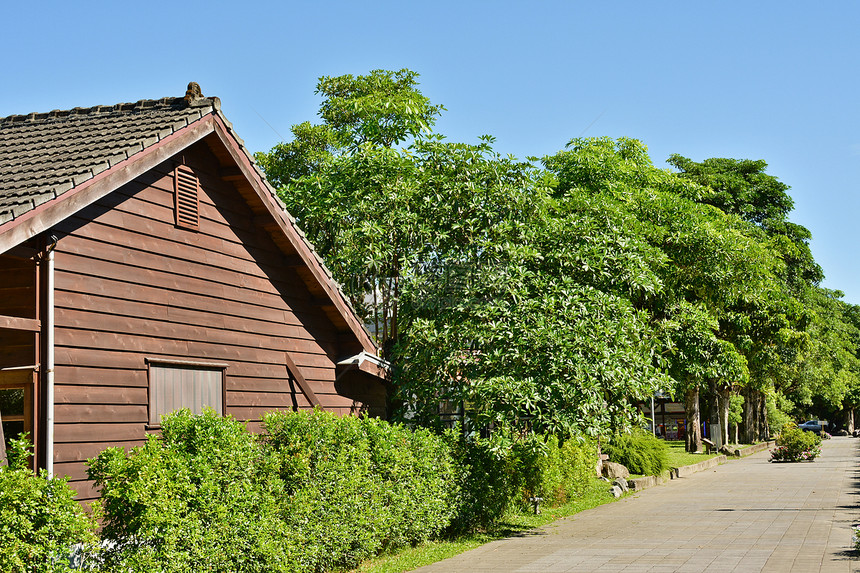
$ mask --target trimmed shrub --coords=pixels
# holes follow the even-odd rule
[[[28,443],[24,440],[13,440],[9,466],[0,466],[0,571],[12,573],[55,573],[69,571],[69,556],[72,546],[79,543],[90,545],[95,541],[95,522],[74,499],[75,492],[69,487],[65,478],[53,478],[44,473],[35,476],[28,466]]]
[[[241,423],[208,411],[197,417],[184,410],[163,418],[161,436],[150,436],[146,444],[127,453],[118,447],[106,450],[90,462],[90,476],[101,488],[106,546],[103,552],[105,570],[174,572],[198,570],[251,573],[346,569],[384,550],[421,542],[446,532],[485,526],[502,517],[512,505],[528,506],[528,497],[538,495],[549,505],[563,502],[584,490],[597,458],[593,443],[534,436],[525,441],[468,440],[451,431],[441,437],[423,429],[414,430],[378,420],[336,415],[320,411],[278,412],[265,416],[263,435],[251,435]]]
[[[151,435],[145,445],[135,448],[127,454],[122,448],[109,448],[90,461],[89,476],[101,487],[104,518],[103,538],[110,540],[104,554],[106,569],[137,572],[233,571],[241,572],[293,571],[291,549],[299,542],[288,543],[291,532],[281,514],[283,508],[279,500],[283,485],[267,463],[255,437],[247,432],[243,424],[229,417],[222,417],[210,410],[198,417],[184,409],[162,419],[162,436]]]
[[[499,447],[488,439],[472,439],[460,436],[453,432],[447,435],[453,448],[456,467],[459,473],[457,479],[460,484],[460,495],[456,502],[456,514],[449,529],[449,533],[456,534],[480,528],[486,528],[505,515],[518,493],[518,480],[516,476],[517,461],[510,447]]]
[[[594,441],[582,439],[569,439],[560,444],[556,437],[552,436],[547,439],[547,454],[538,462],[541,474],[540,487],[534,494],[544,498],[544,503],[550,506],[563,504],[570,500],[583,494],[594,474],[597,461],[597,449]]]
[[[425,429],[411,430],[374,419],[368,419],[363,422],[369,439],[372,465],[371,470],[382,480],[386,495],[385,503],[393,519],[384,542],[384,546],[414,544],[435,537],[448,526],[455,513],[459,487],[455,480],[457,473],[450,448],[444,440]]]
[[[596,466],[597,460],[597,452],[595,444],[591,440],[572,439],[562,442],[555,436],[545,436],[535,435],[531,442],[527,441],[519,444],[513,448],[515,467],[514,480],[518,488],[518,496],[513,500],[522,510],[531,509],[530,497],[541,497],[544,505],[551,506],[560,505],[581,494],[587,486]]]
[[[668,469],[668,446],[664,441],[640,429],[636,429],[631,432],[614,436],[608,443],[603,444],[604,451],[611,461],[625,465],[631,473],[645,475],[658,475]]]
[[[101,488],[105,538],[111,541],[103,554],[107,570],[176,572],[187,571],[259,572],[316,571],[352,566],[386,548],[424,541],[445,529],[455,514],[458,488],[451,450],[443,439],[424,430],[414,431],[377,420],[337,416],[323,412],[273,413],[265,417],[265,435],[251,435],[242,424],[209,411],[197,417],[186,410],[164,417],[161,436],[151,436],[146,444],[127,453],[119,448],[108,449],[90,462],[90,475]]]
[[[554,436],[533,435],[523,440],[512,441],[501,439],[460,439],[455,449],[463,483],[458,513],[451,528],[456,532],[488,527],[501,518],[512,508],[529,512],[532,507],[529,497],[541,497],[546,506],[559,505],[582,494],[588,484],[597,461],[596,445],[590,440],[571,439],[562,443]]]
[[[411,431],[404,427],[373,419],[362,419],[316,411],[312,412],[277,412],[267,415],[264,420],[266,445],[277,460],[278,472],[288,488],[289,513],[285,516],[289,525],[304,542],[301,546],[300,563],[302,570],[320,571],[336,567],[349,567],[387,548],[408,544],[416,544],[440,533],[450,522],[455,513],[458,485],[450,449],[442,439],[425,430]]]
[[[790,462],[807,461],[813,461],[820,453],[821,438],[813,433],[804,431],[791,422],[784,424],[777,439],[777,447],[771,451],[771,461],[786,461]]]

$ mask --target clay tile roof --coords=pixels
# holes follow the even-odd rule
[[[19,217],[43,203],[55,198],[173,133],[219,108],[218,98],[166,98],[113,105],[17,115],[0,118],[0,225]]]

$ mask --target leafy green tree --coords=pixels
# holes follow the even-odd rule
[[[364,76],[346,75],[320,78],[315,92],[324,98],[318,114],[324,123],[315,125],[305,122],[292,127],[293,141],[278,143],[269,153],[256,153],[255,158],[273,185],[280,187],[298,183],[302,178],[318,175],[334,157],[353,154],[364,146],[391,148],[407,140],[428,133],[445,107],[432,104],[417,88],[418,73],[405,69],[399,71],[375,70]],[[302,200],[289,203],[297,217],[308,209],[308,204]]]
[[[849,387],[843,403],[845,414],[846,429],[850,432],[854,432],[856,428],[855,417],[855,411],[860,405],[860,384],[855,381]],[[860,358],[860,306],[847,303],[843,301],[842,312],[844,321],[854,328],[851,335],[854,341],[855,356]],[[836,296],[842,293],[835,291]]]
[[[732,430],[731,435],[733,438],[731,443],[739,444],[739,426],[743,419],[743,396],[736,394],[732,394],[730,397],[730,405],[728,421]]]
[[[586,196],[558,202],[548,192],[554,180],[531,164],[496,154],[488,136],[475,145],[452,143],[425,132],[440,111],[416,91],[415,74],[402,72],[399,81],[388,72],[372,72],[370,76],[323,78],[317,88],[325,98],[321,108],[322,126],[303,124],[294,128],[295,139],[257,157],[286,203],[366,319],[377,326],[380,341],[398,365],[395,375],[403,416],[429,423],[438,418],[439,403],[467,404],[473,424],[522,429],[523,425],[564,435],[574,432],[594,432],[633,416],[635,400],[652,392],[659,373],[654,369],[646,319],[625,300],[628,295],[644,296],[660,287],[647,261],[655,253],[646,242],[619,234],[618,226],[634,221],[610,204],[592,206]],[[392,147],[409,139],[407,150]]]
[[[293,129],[295,139],[257,157],[286,203],[366,319],[376,325],[381,344],[397,359],[396,379],[404,415],[430,423],[438,417],[439,401],[468,406],[474,424],[540,429],[561,434],[598,431],[631,416],[636,398],[649,395],[659,374],[653,365],[646,320],[625,298],[630,295],[644,296],[660,287],[647,261],[655,253],[646,242],[619,234],[617,227],[634,221],[609,203],[591,206],[586,196],[556,202],[547,192],[554,181],[531,164],[496,154],[488,137],[473,145],[453,143],[426,133],[441,109],[419,94],[413,72],[374,72],[367,76],[320,79],[322,125],[303,124]],[[407,142],[408,149],[394,149],[395,144]]]
[[[765,174],[767,163],[762,160],[742,160],[722,158],[707,159],[699,163],[677,154],[672,154],[666,162],[679,170],[681,176],[705,186],[704,192],[691,198],[703,203],[712,205],[727,213],[735,214],[745,220],[764,227],[775,223],[779,224],[784,221],[793,208],[793,201],[787,193],[789,187],[772,176]]]
[[[415,72],[374,70],[366,76],[321,77],[316,92],[322,96],[320,123],[293,126],[294,139],[256,157],[287,204],[389,356],[396,359],[395,380],[402,418],[433,425],[441,408],[459,412],[474,427],[496,427],[501,435],[515,436],[535,429],[559,434],[608,432],[631,422],[634,403],[659,387],[685,397],[689,423],[688,449],[699,449],[699,393],[716,394],[726,443],[732,397],[740,390],[745,401],[744,428],[748,440],[767,435],[767,397],[782,396],[785,404],[828,396],[829,404],[852,400],[855,385],[844,313],[816,290],[822,274],[809,249],[810,232],[786,219],[793,205],[785,185],[766,173],[764,161],[712,159],[697,163],[676,154],[669,161],[679,172],[655,168],[643,144],[633,139],[577,139],[561,152],[542,160],[543,168],[495,153],[490,136],[473,145],[449,142],[429,131],[442,110],[420,93]],[[824,351],[831,342],[843,350],[836,359]],[[822,383],[832,373],[838,384]],[[828,342],[813,343],[814,332]]]
[[[668,162],[679,170],[680,177],[700,184],[706,191],[690,196],[699,202],[715,206],[727,214],[736,215],[760,231],[757,240],[771,255],[780,259],[782,264],[774,268],[775,280],[770,282],[767,295],[746,301],[733,310],[744,328],[738,329],[734,323],[725,325],[746,344],[740,344],[750,368],[750,383],[745,386],[744,418],[745,442],[768,438],[767,414],[767,396],[787,385],[793,384],[790,379],[797,363],[807,349],[809,338],[804,332],[810,320],[809,309],[805,301],[824,276],[808,248],[811,235],[807,229],[787,220],[794,203],[788,194],[789,187],[773,176],[766,173],[767,164],[761,160],[743,160],[716,158],[695,162],[679,155],[672,155]]]
[[[316,90],[323,98],[319,113],[322,124],[303,123],[291,128],[294,138],[291,142],[278,144],[268,153],[254,155],[272,183],[279,187],[279,195],[344,287],[353,304],[368,323],[374,324],[380,344],[387,346],[397,338],[397,310],[403,269],[414,263],[417,253],[425,250],[435,229],[420,217],[416,207],[426,199],[421,193],[415,163],[408,152],[393,146],[428,133],[443,108],[432,104],[417,88],[417,73],[405,69],[398,71],[374,70],[363,76],[321,77]]]
[[[807,349],[793,364],[792,374],[780,390],[795,406],[795,413],[798,417],[821,416],[825,413],[840,415],[844,409],[849,411],[853,408],[854,398],[860,385],[860,362],[857,357],[859,333],[851,318],[852,306],[841,300],[842,293],[821,288],[812,289],[806,300],[810,313],[810,322],[808,326],[809,342]]]
[[[387,147],[391,147],[410,138],[429,132],[436,119],[444,108],[433,104],[416,89],[418,73],[405,69],[399,71],[373,70],[368,75],[355,77],[349,74],[335,77],[321,77],[317,86],[317,92],[325,98],[320,108],[320,118],[336,132],[343,144],[356,148],[366,143]]]
[[[560,435],[610,433],[614,427],[630,425],[636,403],[646,398],[665,381],[651,359],[654,349],[646,317],[623,298],[579,284],[544,267],[541,253],[529,249],[510,253],[511,258],[480,269],[481,280],[457,293],[427,295],[427,291],[408,292],[404,308],[408,326],[398,362],[400,389],[409,414],[418,416],[422,423],[433,424],[440,401],[464,410],[473,427],[510,428],[516,432],[538,431]],[[445,284],[425,284],[425,288],[445,289]],[[429,300],[446,304],[431,307],[422,302]]]
[[[635,415],[635,404],[668,383],[653,359],[657,352],[648,314],[636,308],[630,299],[647,299],[663,286],[652,265],[665,259],[642,235],[640,222],[615,197],[596,195],[565,184],[567,180],[520,165],[527,177],[512,177],[499,158],[460,160],[449,157],[439,164],[448,166],[441,181],[440,204],[458,206],[458,211],[447,216],[458,239],[441,244],[435,258],[417,272],[403,298],[404,343],[398,349],[399,386],[406,413],[427,424],[435,422],[440,401],[451,410],[463,410],[473,427],[511,428],[515,433],[535,430],[563,435],[611,433],[614,428],[628,426]],[[508,174],[489,178],[461,177],[483,163],[480,172]],[[447,148],[460,154],[469,147]]]
[[[631,298],[637,308],[647,311],[662,345],[659,363],[675,380],[673,390],[685,398],[688,422],[688,448],[694,452],[700,447],[699,392],[710,386],[718,388],[722,398],[721,418],[726,419],[731,390],[748,379],[748,361],[743,351],[755,337],[749,309],[758,307],[772,295],[771,281],[782,266],[762,241],[762,234],[736,216],[697,201],[710,191],[693,180],[653,166],[644,145],[636,140],[597,138],[572,141],[567,150],[545,160],[547,167],[559,176],[559,191],[579,190],[614,201],[638,222],[626,228],[628,234],[633,233],[662,255],[649,257],[648,262],[659,278],[660,289],[646,295]]]

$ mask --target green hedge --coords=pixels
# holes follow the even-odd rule
[[[373,419],[342,417],[320,411],[271,413],[264,418],[264,434],[250,434],[241,422],[209,412],[196,416],[185,410],[163,418],[162,431],[131,451],[111,447],[90,461],[89,475],[102,490],[95,512],[103,516],[102,549],[95,551],[95,521],[82,510],[65,480],[33,475],[27,468],[25,443],[16,443],[12,468],[0,467],[0,571],[66,572],[71,545],[82,544],[75,555],[106,571],[141,572],[223,571],[260,573],[327,570],[350,567],[384,550],[421,542],[439,535],[485,527],[502,518],[509,509],[530,509],[528,497],[541,496],[546,505],[557,505],[582,492],[594,470],[597,452],[592,442],[530,436],[513,440],[467,438],[453,431],[442,436]]]
[[[278,412],[267,415],[264,420],[266,445],[278,459],[278,472],[289,483],[290,525],[304,540],[300,562],[302,570],[323,570],[354,565],[384,549],[409,544],[415,544],[439,534],[450,522],[454,514],[459,490],[450,449],[442,439],[425,430],[414,431],[374,419],[361,419],[316,411],[294,413]]]
[[[456,534],[487,527],[502,517],[511,505],[517,494],[516,487],[516,458],[509,449],[496,447],[491,441],[477,439],[455,438],[456,432],[448,435],[451,441],[460,484],[460,494],[456,503],[456,513],[449,527],[450,533]]]
[[[579,439],[570,439],[560,443],[557,438],[550,436],[546,442],[547,450],[545,455],[539,458],[537,466],[539,475],[534,481],[540,485],[533,492],[542,498],[547,505],[559,505],[584,493],[591,479],[595,474],[597,462],[597,451],[595,443],[591,440]]]
[[[646,475],[658,475],[668,469],[668,446],[664,441],[643,430],[634,430],[633,432],[615,435],[609,442],[602,445],[605,451],[611,461],[622,464],[632,473]]]
[[[532,435],[523,439],[509,440],[495,438],[489,439],[459,439],[454,450],[463,484],[457,514],[451,526],[452,532],[461,532],[490,526],[511,510],[531,511],[530,497],[541,497],[545,506],[556,506],[582,494],[594,474],[597,461],[596,446],[592,440],[572,439],[562,442],[553,436]]]
[[[36,475],[28,468],[27,442],[12,439],[12,449],[8,466],[0,466],[0,571],[11,573],[55,573],[69,571],[69,555],[71,546],[78,543],[87,544],[94,542],[95,523],[74,499],[74,492],[68,485],[65,478],[53,478],[44,473]]]
[[[298,541],[291,538],[281,493],[283,485],[274,472],[256,438],[232,418],[223,418],[210,411],[200,416],[181,411],[163,419],[162,436],[151,435],[146,444],[127,453],[121,448],[109,448],[90,462],[89,475],[101,489],[104,518],[103,537],[117,542],[104,553],[106,570],[175,572],[184,571],[241,571],[245,572],[292,571],[292,550]]]
[[[440,437],[371,419],[337,416],[322,412],[274,413],[265,417],[265,432],[260,438],[248,433],[242,423],[207,412],[198,417],[182,411],[164,418],[161,437],[154,436],[128,454],[119,448],[108,449],[91,462],[90,475],[102,489],[105,537],[120,542],[105,552],[106,568],[130,571],[228,571],[232,572],[315,571],[352,566],[386,548],[423,541],[439,533],[452,521],[458,495],[451,451]]]

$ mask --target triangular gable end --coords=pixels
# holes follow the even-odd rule
[[[296,267],[304,270],[303,277],[311,290],[320,293],[317,302],[333,322],[343,324],[358,343],[360,351],[375,353],[375,344],[330,273],[278,198],[274,189],[253,161],[252,157],[221,112],[219,98],[198,98],[176,105],[180,98],[143,101],[136,104],[122,104],[113,108],[143,108],[154,103],[171,104],[189,111],[166,133],[144,134],[143,140],[133,142],[132,151],[124,150],[124,156],[113,152],[103,171],[92,169],[51,191],[53,197],[38,204],[26,205],[0,224],[0,255],[48,230],[53,226],[200,141],[204,141],[221,163],[224,179],[231,180],[258,216],[258,224],[269,232]],[[0,121],[24,123],[29,119],[41,119],[35,114],[0,119]],[[99,111],[112,109],[99,107],[68,112],[56,112],[41,115],[83,114],[94,109]]]

